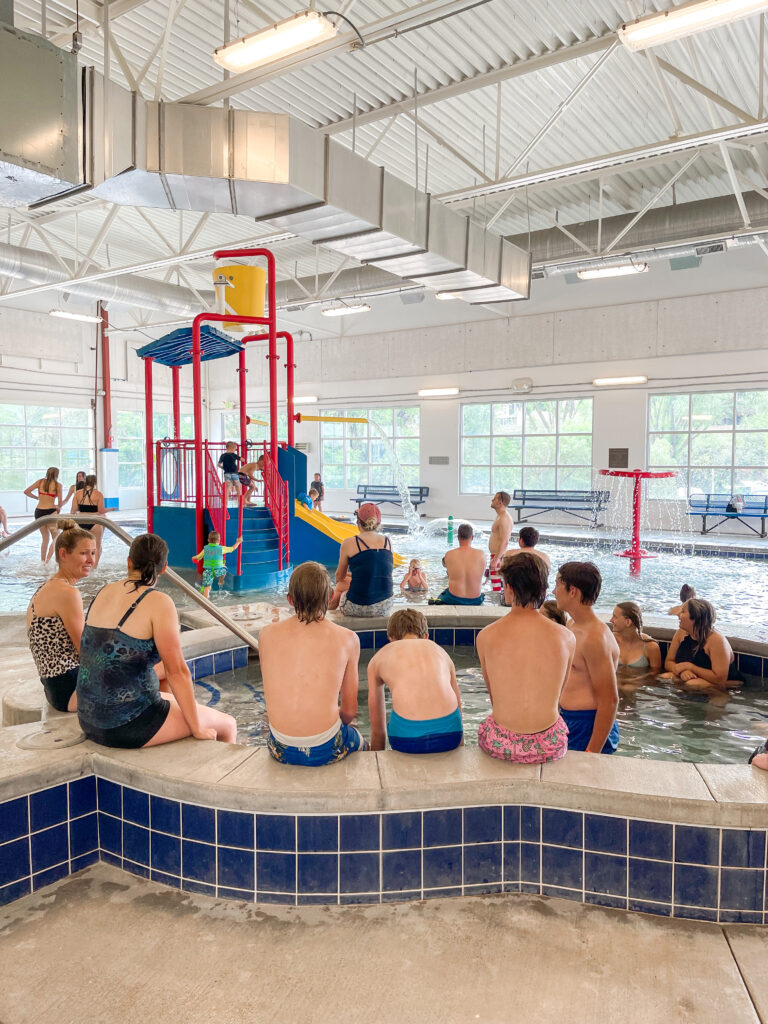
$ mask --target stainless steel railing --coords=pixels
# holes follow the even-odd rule
[[[253,650],[258,652],[258,643],[256,639],[226,615],[172,569],[167,568],[163,576],[172,584],[186,594],[217,621],[235,635]],[[66,513],[54,518],[48,517],[36,520],[22,527],[10,536],[0,541],[0,552],[44,526],[49,526],[61,519],[69,519],[79,523],[91,523],[95,520],[93,514],[72,514]],[[104,516],[99,518],[99,524],[130,546],[134,538],[120,526]]]

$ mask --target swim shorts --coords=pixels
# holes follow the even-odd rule
[[[447,588],[435,598],[429,600],[428,604],[437,604],[475,606],[483,604],[486,595],[482,594],[475,598],[468,598],[458,597],[452,594],[448,588]]]
[[[463,735],[461,712],[458,707],[448,715],[426,720],[415,720],[402,717],[393,710],[387,724],[388,738],[392,749],[403,753],[418,754],[441,752],[454,749],[460,745]]]
[[[596,709],[588,709],[572,710],[560,708],[562,717],[568,727],[568,749],[585,751],[589,743],[593,730],[596,713]],[[605,754],[612,754],[616,751],[620,737],[618,725],[615,721],[601,752]]]
[[[561,716],[546,730],[530,734],[513,732],[497,724],[491,713],[478,728],[478,745],[486,753],[493,757],[516,763],[543,763],[561,759],[568,750],[568,727]]]
[[[202,587],[207,587],[212,586],[214,579],[219,580],[226,576],[227,570],[225,566],[222,566],[214,568],[208,567],[203,569],[202,576]]]
[[[78,667],[74,667],[55,677],[41,678],[46,698],[49,704],[58,711],[67,713],[69,700],[75,691],[79,669]]]
[[[353,752],[368,749],[365,739],[357,729],[339,721],[324,733],[309,737],[293,737],[284,735],[271,728],[267,742],[268,749],[272,757],[280,763],[303,766],[322,766],[340,761]]]
[[[493,593],[503,594],[503,582],[500,573],[499,568],[494,569],[489,569],[489,580],[492,586]]]
[[[235,483],[240,483],[239,473],[235,472],[236,473],[224,473],[223,476],[224,481]]]
[[[371,617],[386,616],[390,613],[393,601],[393,598],[388,598],[374,604],[368,605],[359,605],[347,600],[341,605],[341,609],[344,615],[348,616],[363,617]]]

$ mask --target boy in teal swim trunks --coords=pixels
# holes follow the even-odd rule
[[[193,561],[198,562],[203,558],[203,567],[201,591],[205,597],[209,598],[214,579],[217,581],[218,588],[220,588],[227,573],[224,556],[238,548],[242,542],[242,537],[238,537],[233,546],[224,546],[220,544],[220,535],[215,531],[211,531],[208,536],[208,542],[201,552],[193,557]]]

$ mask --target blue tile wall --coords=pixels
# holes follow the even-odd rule
[[[154,796],[92,776],[0,803],[0,905],[20,898],[101,859],[132,873],[185,891],[229,899],[291,905],[363,904],[489,893],[535,893],[663,916],[748,924],[768,924],[768,909],[765,904],[767,839],[765,830],[676,825],[565,809],[493,804],[474,807],[336,815],[267,814],[215,809]]]

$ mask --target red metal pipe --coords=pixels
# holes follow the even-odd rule
[[[200,314],[193,319],[193,344],[192,353],[193,389],[194,451],[195,481],[195,506],[196,548],[199,552],[203,547],[203,489],[204,485],[203,474],[203,441],[202,408],[201,355],[201,323],[208,319],[209,314]]]
[[[174,430],[173,437],[178,440],[181,436],[180,413],[180,367],[175,366],[171,368],[172,370],[172,391],[173,413],[173,426]]]
[[[150,356],[144,359],[145,379],[145,428],[146,450],[146,476],[147,498],[147,526],[148,532],[153,533],[154,487],[153,456],[153,391],[152,368],[153,361]]]
[[[294,342],[292,334],[286,331],[281,331],[276,333],[276,338],[286,340],[287,397],[287,406],[288,428],[287,441],[289,446],[294,446],[295,432],[294,423],[299,421],[295,419],[295,410],[294,395],[295,391],[294,372],[296,365],[294,361]],[[245,336],[241,339],[243,344],[252,341],[266,340],[270,337],[268,333]]]
[[[102,307],[100,302],[99,307],[101,318],[101,349],[102,371],[103,407],[103,446],[108,449],[112,449],[114,445],[113,440],[113,431],[111,401],[111,383],[109,337],[108,333],[109,325],[108,311]]]
[[[247,423],[248,419],[246,411],[246,378],[247,370],[245,362],[245,348],[239,354],[239,363],[238,367],[239,385],[240,421],[239,425],[240,431],[240,446],[241,458],[243,463],[247,462]]]

